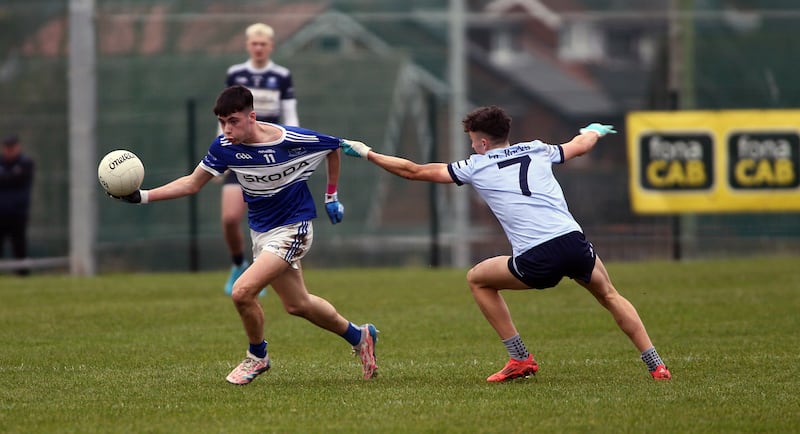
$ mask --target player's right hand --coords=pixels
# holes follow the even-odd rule
[[[358,141],[350,140],[346,139],[342,139],[339,146],[343,149],[345,154],[349,156],[362,158],[367,159],[367,156],[371,148],[362,142]]]
[[[134,191],[135,192],[125,196],[116,196],[111,194],[107,192],[108,196],[114,199],[129,203],[138,204],[142,203],[142,199],[141,190]]]

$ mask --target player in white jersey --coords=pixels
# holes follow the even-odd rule
[[[307,184],[308,179],[322,161],[326,161],[328,185],[338,185],[341,139],[308,130],[257,121],[252,94],[245,86],[233,86],[224,90],[217,99],[214,110],[223,133],[213,141],[206,155],[192,173],[154,189],[142,190],[118,199],[133,203],[145,203],[178,198],[196,193],[214,177],[230,170],[236,174],[243,186],[248,209],[248,217],[253,247],[254,262],[234,283],[231,297],[239,314],[250,344],[245,358],[225,379],[234,384],[247,384],[271,367],[264,332],[264,313],[257,297],[262,288],[270,284],[288,313],[302,317],[318,326],[341,336],[351,345],[362,361],[362,377],[367,380],[377,374],[375,351],[377,331],[371,323],[358,326],[344,318],[327,300],[309,293],[305,285],[300,262],[312,244],[313,228],[311,221],[316,215],[314,203]],[[326,196],[326,211],[334,225],[342,220],[344,210],[335,193]]]
[[[292,78],[289,69],[273,62],[270,57],[274,47],[274,31],[268,24],[256,23],[246,27],[246,48],[250,58],[245,62],[229,66],[226,76],[226,86],[242,85],[250,89],[254,97],[254,108],[257,115],[257,120],[291,126],[299,125]],[[231,170],[226,174],[221,196],[221,219],[224,239],[230,253],[232,264],[229,276],[223,291],[230,296],[235,281],[250,264],[244,257],[244,238],[241,225],[246,209],[239,183],[235,174]]]
[[[634,306],[615,289],[603,264],[570,212],[561,189],[552,172],[552,164],[560,164],[591,151],[600,136],[615,132],[611,126],[594,123],[584,128],[571,141],[558,145],[549,145],[537,140],[510,145],[508,141],[511,119],[499,106],[477,108],[464,118],[463,125],[470,138],[474,154],[468,159],[447,164],[439,163],[418,164],[405,159],[377,153],[363,143],[345,140],[342,145],[347,155],[368,159],[389,172],[408,179],[441,183],[471,184],[487,204],[500,223],[512,247],[512,255],[486,259],[469,270],[467,278],[473,297],[487,320],[506,346],[510,359],[503,369],[487,378],[489,382],[500,382],[534,374],[538,371],[538,364],[522,342],[500,290],[541,289],[555,287],[564,276],[570,277],[583,286],[610,312],[621,329],[638,349],[653,378],[657,380],[668,380],[672,376],[656,351]]]

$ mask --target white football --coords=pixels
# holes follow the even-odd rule
[[[109,194],[116,196],[125,196],[133,193],[141,187],[144,176],[144,166],[140,159],[133,153],[127,150],[114,150],[105,155],[101,160],[98,167],[98,178],[101,185]]]

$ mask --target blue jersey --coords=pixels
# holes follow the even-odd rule
[[[221,134],[212,143],[206,155],[199,164],[201,168],[216,176],[223,174],[228,169],[235,173],[243,191],[244,200],[247,204],[249,227],[257,232],[266,232],[274,228],[312,219],[316,217],[316,208],[307,184],[308,179],[329,152],[338,149],[341,139],[298,127],[275,125],[284,132],[275,142],[252,144],[235,144],[230,142]]]
[[[498,220],[512,246],[514,256],[518,256],[536,245],[573,231],[582,231],[569,210],[560,186],[552,173],[552,163],[563,163],[563,151],[560,145],[549,145],[537,140],[531,142],[519,143],[505,148],[492,150],[483,155],[475,154],[466,160],[450,163],[447,170],[457,185],[471,184],[487,204]]]
[[[264,68],[256,69],[249,60],[244,63],[233,65],[227,70],[226,86],[241,85],[246,87],[252,92],[254,99],[254,109],[257,114],[257,120],[275,123],[280,122],[281,108],[281,101],[295,99],[294,90],[290,70],[271,61]]]

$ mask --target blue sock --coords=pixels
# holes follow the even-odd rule
[[[261,344],[249,344],[249,352],[255,356],[263,359],[267,354],[267,343],[264,339]]]
[[[346,340],[353,346],[358,345],[361,341],[362,333],[361,328],[350,322],[347,330],[344,334],[340,335]]]

